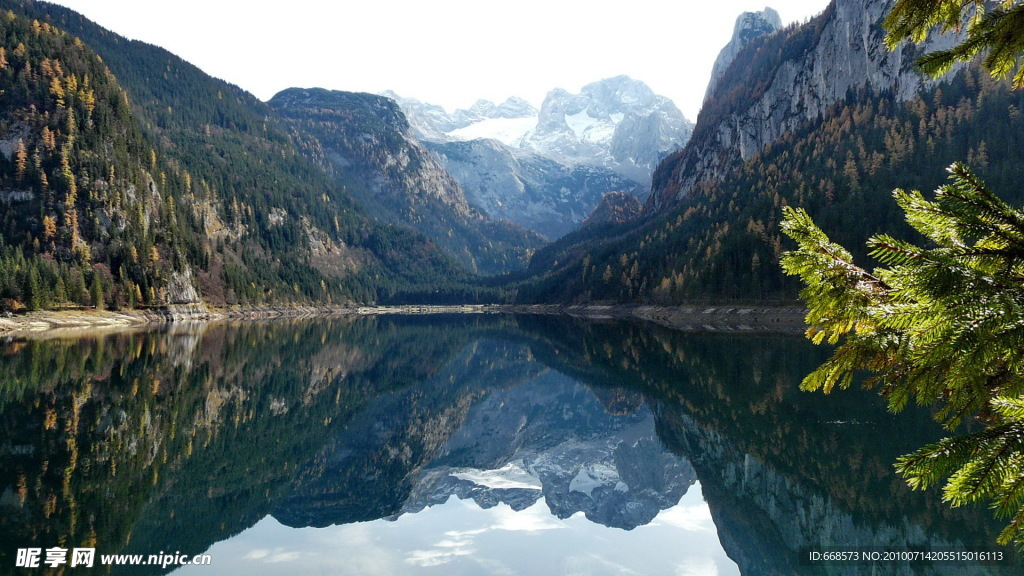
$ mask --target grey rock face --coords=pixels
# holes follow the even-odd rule
[[[655,94],[646,84],[624,75],[585,85],[578,95],[559,89],[551,91],[541,107],[536,128],[525,136],[520,143],[522,148],[566,162],[589,163],[614,169],[624,176],[644,182],[662,157],[685,144],[693,128],[670,99]]]
[[[629,180],[609,169],[586,164],[566,165],[542,156],[505,146],[494,140],[478,140],[427,144],[450,174],[459,181],[468,201],[494,218],[506,219],[538,232],[551,239],[562,236],[578,226],[601,200],[602,196],[612,191],[626,191],[638,193],[646,190],[637,182]]]
[[[744,12],[737,18],[731,40],[720,52],[714,64],[710,80],[705,95],[705,101],[713,94],[717,82],[742,49],[746,47],[752,40],[764,35],[773,33],[782,27],[781,19],[778,13],[770,7],[766,7],[762,12]]]
[[[201,303],[201,299],[196,288],[191,268],[187,268],[182,272],[173,272],[167,286],[167,295],[165,300],[169,304],[194,304]]]
[[[646,193],[653,169],[666,154],[681,147],[691,135],[692,125],[668,98],[657,95],[643,83],[623,76],[588,84],[576,95],[561,89],[551,90],[539,111],[523,100],[514,97],[499,105],[482,99],[468,109],[447,113],[443,108],[386,92],[401,105],[414,132],[437,156],[446,170],[456,178],[470,202],[492,217],[506,219],[554,239],[578,227],[609,191],[625,191],[639,196]]]
[[[835,0],[822,15],[790,33],[779,34],[765,40],[770,49],[792,56],[774,64],[771,70],[748,71],[737,65],[750,51],[741,51],[736,61],[719,80],[715,94],[705,105],[695,129],[699,136],[691,146],[667,159],[658,171],[672,176],[657,183],[645,208],[655,211],[686,196],[698,182],[721,180],[736,163],[748,159],[790,131],[819,117],[851,90],[871,89],[891,92],[900,100],[909,100],[927,81],[913,67],[915,47],[905,45],[893,51],[887,50],[883,43],[884,31],[880,24],[890,6],[889,0]],[[748,94],[742,85],[730,92],[735,99],[726,105],[716,101],[728,86],[749,78],[754,73],[763,90]],[[922,47],[926,51],[948,46],[954,39],[940,36]]]
[[[564,519],[582,511],[589,520],[611,527],[631,529],[649,522],[662,510],[675,505],[695,481],[695,472],[688,462],[665,449],[655,434],[653,416],[646,406],[628,415],[611,416],[589,391],[557,374],[550,374],[515,389],[493,393],[471,409],[459,431],[450,438],[438,458],[424,472],[401,511],[408,514],[445,501],[451,495],[472,499],[485,508],[502,502],[519,511],[543,499],[554,515]]]

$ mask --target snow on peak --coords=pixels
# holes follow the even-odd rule
[[[501,468],[493,470],[465,469],[451,475],[461,480],[465,480],[490,489],[518,489],[541,490],[542,486],[539,479],[514,462],[510,462]]]
[[[461,128],[448,132],[447,137],[452,140],[463,141],[482,139],[493,139],[511,147],[518,147],[523,137],[536,126],[536,116],[531,117],[509,118],[500,117],[496,118],[488,118]]]
[[[539,111],[524,99],[512,97],[500,104],[480,99],[468,109],[447,113],[443,108],[387,93],[399,102],[417,138],[435,142],[467,141],[490,138],[512,148],[518,148],[569,165],[585,164],[614,170],[622,176],[640,182],[646,181],[661,158],[684,144],[692,131],[692,125],[668,98],[656,94],[644,83],[626,76],[617,76],[585,85],[577,95],[562,89],[555,89],[548,93]]]
[[[585,85],[577,95],[558,88],[550,92],[541,107],[536,128],[522,139],[522,148],[567,162],[587,163],[614,169],[624,176],[641,181],[646,180],[663,156],[684,145],[693,129],[691,125],[669,98],[657,95],[644,83],[626,76],[619,76]]]

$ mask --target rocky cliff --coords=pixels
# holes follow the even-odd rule
[[[625,76],[619,76],[585,85],[577,95],[558,88],[550,92],[541,107],[536,127],[524,136],[520,144],[525,149],[570,162],[586,162],[611,168],[628,177],[641,181],[645,180],[660,160],[668,153],[682,146],[689,139],[692,127],[670,99],[656,94],[644,83]]]
[[[637,182],[624,178],[612,170],[587,164],[566,165],[543,156],[510,147],[492,139],[477,139],[469,141],[429,142],[425,145],[434,153],[449,173],[458,180],[469,201],[492,217],[506,219],[542,234],[551,239],[560,237],[577,227],[599,202],[603,195],[612,191],[642,192],[646,189]]]
[[[881,23],[890,6],[889,0],[835,0],[823,13],[805,25],[788,28],[775,34],[754,38],[736,56],[733,63],[718,80],[714,92],[701,111],[690,146],[667,158],[657,169],[647,209],[657,210],[685,197],[700,181],[719,181],[732,169],[794,129],[821,116],[828,108],[848,94],[870,87],[876,91],[891,92],[902,102],[910,98],[927,82],[912,66],[919,49],[926,51],[948,45],[950,38],[938,38],[919,48],[904,45],[891,52],[884,47]]]
[[[394,101],[381,96],[315,89],[292,88],[277,94],[269,103],[289,124],[307,156],[321,167],[367,208],[370,214],[387,222],[411,228],[423,234],[445,250],[470,270],[485,273],[502,273],[522,267],[534,249],[542,244],[542,238],[513,224],[492,219],[468,203],[459,184],[415,138],[403,112]]]
[[[744,12],[737,18],[730,42],[721,50],[714,63],[710,80],[705,95],[705,102],[709,99],[713,93],[718,81],[742,50],[754,39],[778,31],[782,26],[781,19],[778,12],[767,6],[764,10],[757,12]]]
[[[655,94],[646,84],[622,75],[586,85],[577,95],[561,89],[551,90],[538,111],[523,100],[512,98],[500,105],[481,100],[468,109],[448,113],[441,107],[387,93],[399,102],[415,134],[424,140],[462,186],[470,201],[492,217],[508,219],[554,239],[576,228],[609,191],[626,191],[641,197],[659,160],[686,144],[693,126],[668,98]]]

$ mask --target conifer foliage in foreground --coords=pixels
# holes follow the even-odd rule
[[[831,358],[803,380],[802,389],[830,391],[836,386],[849,387],[857,370],[868,368],[876,374],[864,384],[878,389],[896,412],[912,400],[925,405],[939,404],[936,418],[951,431],[972,416],[985,425],[981,432],[945,439],[899,459],[896,467],[912,487],[924,489],[948,477],[943,498],[953,505],[989,501],[998,516],[1011,519],[998,542],[1024,544],[1024,212],[1001,201],[964,164],[950,166],[951,183],[938,189],[934,200],[928,200],[919,192],[893,192],[909,223],[932,244],[925,248],[881,233],[868,241],[871,254],[885,266],[870,272],[855,264],[848,250],[829,240],[803,209],[785,208],[782,230],[799,244],[797,249],[783,254],[782,265],[787,274],[799,276],[806,286],[800,294],[809,307],[807,336],[816,342],[840,343]]]

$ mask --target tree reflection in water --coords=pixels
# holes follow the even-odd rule
[[[799,393],[797,383],[825,354],[799,338],[671,331],[640,324],[508,316],[444,316],[337,319],[238,324],[7,343],[0,354],[0,565],[12,566],[17,547],[96,547],[99,553],[201,552],[270,516],[291,527],[324,526],[414,515],[453,496],[484,506],[533,511],[541,500],[551,514],[564,519],[580,511],[594,523],[628,530],[648,523],[699,481],[724,549],[744,573],[818,573],[799,563],[798,551],[807,546],[991,546],[998,528],[986,510],[949,509],[935,493],[910,492],[892,470],[894,458],[940,434],[927,412],[911,411],[892,417],[872,394],[852,391],[828,396]],[[971,566],[978,574],[999,568]]]

